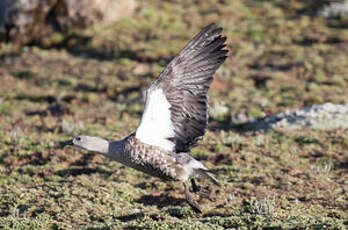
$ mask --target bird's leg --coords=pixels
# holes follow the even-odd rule
[[[211,193],[211,190],[210,189],[202,188],[197,185],[195,180],[192,178],[191,180],[192,190],[194,193],[198,193],[199,192],[200,199],[201,198],[206,198],[210,200],[210,201],[214,201],[215,200],[210,197]]]
[[[192,178],[191,180],[192,190],[195,194],[196,193],[200,191],[200,189],[195,182],[196,181]]]
[[[210,188],[202,188],[200,191],[199,196],[200,194],[200,198],[205,198],[211,200],[209,201],[214,201],[213,197],[212,199],[211,196],[211,192]]]
[[[193,210],[197,213],[201,213],[201,209],[199,205],[198,205],[196,201],[193,200],[191,196],[189,191],[189,187],[187,181],[186,181],[182,184],[184,184],[186,199],[186,200]]]

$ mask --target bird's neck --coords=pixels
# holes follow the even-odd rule
[[[124,154],[124,148],[125,142],[126,141],[123,140],[119,141],[109,142],[109,146],[108,151],[107,153],[103,153],[103,154],[112,159],[121,162],[123,162]]]

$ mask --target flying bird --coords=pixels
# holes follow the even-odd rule
[[[189,190],[190,181],[194,192],[199,191],[194,178],[209,178],[215,185],[219,186],[219,182],[209,170],[200,162],[190,156],[190,150],[204,134],[207,127],[208,117],[208,101],[207,94],[215,72],[225,60],[228,52],[225,48],[226,37],[222,36],[222,28],[217,28],[214,23],[207,26],[190,41],[170,62],[155,80],[151,84],[146,91],[145,106],[140,123],[135,132],[126,137],[122,140],[110,142],[102,138],[84,135],[75,136],[72,140],[65,142],[65,144],[72,145],[83,149],[100,153],[127,166],[159,178],[165,181],[179,181],[183,183],[187,202],[196,212],[200,213],[201,209],[199,205],[192,197]]]

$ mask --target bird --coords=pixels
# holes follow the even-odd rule
[[[212,23],[201,30],[168,64],[146,90],[145,105],[141,119],[136,131],[119,141],[108,141],[100,137],[84,135],[77,135],[72,140],[66,141],[64,145],[71,145],[86,150],[102,154],[127,166],[166,181],[180,181],[184,187],[186,201],[197,214],[202,212],[200,205],[193,198],[189,187],[190,181],[193,193],[200,190],[194,179],[207,179],[217,186],[221,186],[211,171],[206,168],[203,164],[190,155],[191,148],[204,136],[208,122],[208,98],[207,93],[213,80],[213,76],[217,70],[224,62],[227,57],[226,38],[222,33],[223,29]]]

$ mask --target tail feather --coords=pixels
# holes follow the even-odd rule
[[[203,169],[196,169],[196,171],[200,177],[207,178],[211,180],[216,186],[220,187],[220,183],[218,181],[213,175],[211,172],[211,171]]]

